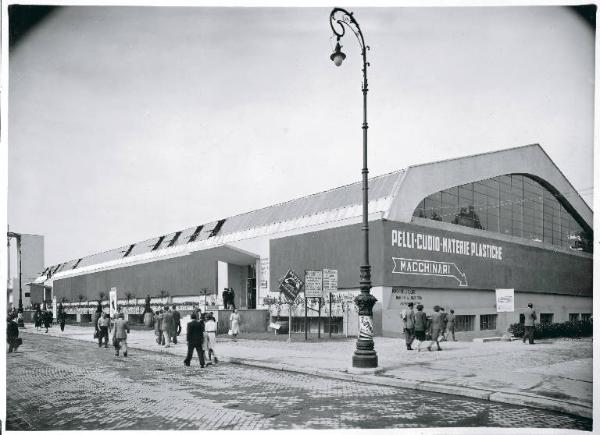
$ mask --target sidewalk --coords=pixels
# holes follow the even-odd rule
[[[505,403],[547,409],[592,418],[592,339],[558,339],[537,341],[533,346],[524,344],[520,341],[479,343],[473,342],[442,342],[442,352],[406,351],[403,338],[375,338],[375,348],[378,354],[380,371],[375,374],[354,374],[351,368],[351,359],[355,345],[354,339],[316,342],[303,342],[303,336],[296,335],[291,342],[239,338],[236,343],[225,336],[219,336],[217,351],[221,361],[317,375],[332,378],[458,395]],[[181,336],[179,344],[164,349],[156,344],[153,330],[132,330],[128,340],[129,347],[157,352],[167,352],[184,358],[187,350],[185,335]],[[67,325],[63,333],[57,325],[49,329],[49,335],[93,342],[93,328]],[[38,333],[30,323],[21,333]],[[24,346],[28,342],[25,335]]]

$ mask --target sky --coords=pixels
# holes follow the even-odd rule
[[[341,41],[347,57],[342,67],[335,67],[329,58],[335,43],[329,23],[330,8],[61,7],[29,31],[9,52],[8,155],[8,223],[12,231],[45,235],[46,266],[359,181],[362,167],[362,108],[360,51],[356,38],[348,33]],[[569,9],[556,6],[445,8],[352,8],[370,47],[368,108],[370,177],[387,173],[412,165],[535,143],[539,143],[591,206],[593,185],[594,29]]]

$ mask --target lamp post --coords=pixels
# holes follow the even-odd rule
[[[362,84],[363,102],[363,121],[362,125],[363,137],[362,199],[363,205],[362,227],[363,241],[363,263],[360,267],[360,285],[361,293],[354,299],[359,311],[359,333],[352,361],[353,368],[374,368],[378,366],[377,354],[374,349],[373,334],[373,314],[372,309],[377,299],[370,293],[371,285],[371,267],[369,263],[369,239],[368,216],[368,178],[367,155],[367,94],[368,90],[367,73],[368,64],[366,53],[370,49],[365,43],[363,35],[359,25],[351,13],[342,8],[334,8],[330,15],[330,25],[337,38],[335,51],[330,57],[336,66],[340,66],[346,56],[341,50],[340,40],[344,35],[347,28],[351,30],[357,38],[361,51],[363,62],[363,80]]]

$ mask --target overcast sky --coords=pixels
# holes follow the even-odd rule
[[[361,180],[362,106],[360,50],[353,34],[341,40],[348,59],[339,69],[328,59],[334,44],[328,22],[330,8],[187,8],[70,7],[57,10],[33,29],[10,51],[8,223],[13,231],[45,235],[46,265],[54,264]],[[542,6],[493,8],[353,8],[371,50],[369,76],[369,167],[371,177],[411,165],[539,142],[587,202],[591,204],[593,173],[594,30],[567,8]]]

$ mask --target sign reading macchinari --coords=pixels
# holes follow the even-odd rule
[[[471,256],[486,258],[502,261],[502,247],[491,244],[430,235],[426,234],[407,231],[395,230],[391,230],[392,246],[413,249]]]

